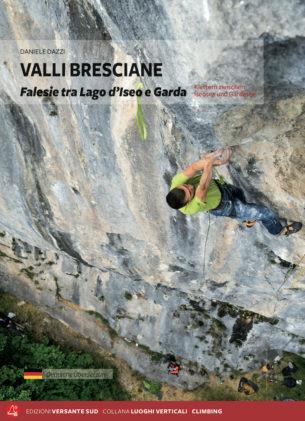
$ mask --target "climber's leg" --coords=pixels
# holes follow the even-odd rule
[[[233,208],[232,196],[229,190],[226,185],[219,185],[219,186],[221,193],[221,202],[217,208],[210,211],[211,214],[215,216],[230,216],[232,212]]]
[[[233,203],[235,199],[239,199],[242,202],[246,203],[246,199],[244,193],[240,188],[226,183],[224,184],[217,184],[220,189],[222,198],[219,206],[215,209],[209,212],[215,216],[221,216],[234,217],[234,205]]]
[[[228,190],[229,194],[232,199],[235,198],[239,199],[241,201],[246,203],[246,200],[245,195],[242,189],[239,187],[229,184],[225,183],[227,184],[224,184],[224,188]]]
[[[295,221],[290,224],[286,225],[281,232],[280,235],[287,236],[288,236],[297,232],[301,230],[303,225],[302,224],[301,222],[297,222]]]
[[[240,200],[241,202],[246,203],[247,203],[245,195],[242,189],[241,188],[234,185],[231,185],[226,183],[225,186],[225,187],[228,191],[231,199],[234,200],[235,198]],[[251,228],[256,224],[256,220],[246,220],[242,222],[247,228]]]
[[[237,219],[246,220],[256,220],[261,221],[270,234],[275,235],[280,234],[284,227],[282,225],[277,214],[267,207],[263,205],[251,203],[245,203],[237,199],[233,199],[233,205],[234,209],[231,216]]]

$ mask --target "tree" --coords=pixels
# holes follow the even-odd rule
[[[118,381],[116,371],[107,361],[95,360],[91,354],[83,352],[76,352],[70,349],[66,349],[51,343],[46,337],[41,343],[37,342],[30,336],[26,333],[13,332],[5,328],[0,328],[0,358],[2,365],[0,373],[0,400],[7,400],[125,400],[129,399],[129,395],[122,387]],[[54,368],[113,368],[115,377],[111,380],[23,380],[23,371],[34,367],[39,369]]]

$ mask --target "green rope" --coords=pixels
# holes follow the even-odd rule
[[[141,96],[137,96],[137,108],[136,117],[138,128],[138,132],[141,139],[141,140],[146,141],[148,136],[148,132],[146,123],[145,122],[143,110],[142,105],[142,98]],[[144,86],[141,82],[137,84],[136,89],[139,90],[143,90]]]

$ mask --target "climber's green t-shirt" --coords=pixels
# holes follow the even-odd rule
[[[215,180],[211,180],[204,202],[200,201],[196,196],[185,206],[178,210],[187,215],[191,215],[201,211],[208,211],[217,207],[221,200],[221,193],[219,188]],[[189,184],[193,185],[197,187],[200,181],[201,175],[189,178],[182,173],[178,173],[173,177],[170,190],[171,190],[183,184]]]

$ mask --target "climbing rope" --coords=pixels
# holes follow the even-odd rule
[[[300,265],[305,257],[305,253],[296,265],[291,265],[291,266],[286,273],[282,282],[276,292],[277,295],[284,286],[293,272],[294,272],[296,268],[300,268],[299,273],[297,273],[295,277],[291,286],[291,288],[296,288],[298,283],[299,282],[302,275],[304,274],[305,270],[305,266],[301,267],[300,266]],[[224,184],[226,181],[224,177],[225,176],[220,175],[216,168],[213,168],[220,184]],[[276,300],[279,301],[279,299]]]
[[[226,183],[225,177],[223,175],[219,174],[219,173],[215,167],[213,167],[213,171],[215,171],[215,173],[218,178],[219,183],[222,185]]]
[[[142,105],[142,96],[137,96],[137,108],[136,117],[138,129],[139,137],[140,135],[141,140],[146,141],[147,139],[148,133],[147,126],[145,122],[143,110]],[[141,82],[137,84],[136,89],[137,90],[143,90],[144,86]]]
[[[206,252],[207,244],[209,236],[211,221],[211,216],[209,212],[208,213],[208,227],[206,235],[204,247],[203,266],[203,279],[205,275],[206,257]],[[226,181],[225,182],[225,178],[222,174],[221,176],[215,167],[212,169],[214,170],[220,184],[223,185]]]
[[[296,286],[305,270],[305,266],[301,267],[300,266],[305,256],[305,253],[300,259],[297,264],[291,266],[286,273],[284,279],[282,283],[276,292],[278,292],[281,290],[288,280],[290,276],[296,268],[300,268],[300,272],[295,277],[293,282],[291,286],[291,288],[296,288]]]
[[[211,217],[209,211],[208,213],[208,226],[205,241],[204,247],[204,251],[203,268],[203,279],[205,275],[206,258],[206,251],[207,245],[209,234],[211,222]]]
[[[291,286],[293,289],[297,287],[298,282],[299,282],[301,277],[304,273],[305,271],[305,266],[303,266],[302,268],[301,266],[299,273],[297,273]],[[305,256],[305,254],[304,254],[301,259],[297,265],[297,267],[300,267],[300,263],[301,263]]]

